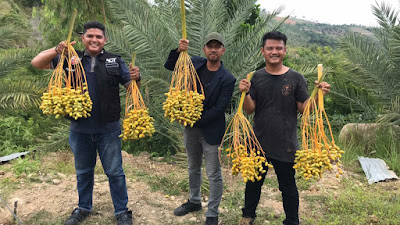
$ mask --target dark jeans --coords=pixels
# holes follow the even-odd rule
[[[299,197],[297,188],[295,180],[295,171],[293,168],[294,163],[281,162],[276,160],[268,159],[268,160],[274,167],[277,177],[279,184],[279,190],[282,192],[283,206],[286,216],[286,218],[283,222],[283,224],[288,225],[298,225],[299,223],[298,213],[299,203]],[[256,218],[256,209],[260,199],[261,193],[261,188],[263,184],[265,179],[266,173],[264,173],[261,180],[253,182],[249,181],[246,183],[245,198],[245,207],[241,209],[243,213],[243,217],[247,217]],[[268,167],[264,165],[264,169],[268,171]]]
[[[121,142],[119,136],[121,132],[120,130],[114,132],[95,134],[86,134],[70,131],[69,143],[74,155],[76,173],[77,175],[77,186],[79,197],[79,208],[86,210],[91,211],[92,207],[92,200],[94,181],[94,169],[96,164],[97,150],[105,173],[108,177],[111,195],[113,202],[115,215],[128,211],[127,206],[128,198],[125,177],[122,165]]]

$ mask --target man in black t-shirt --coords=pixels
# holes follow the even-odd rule
[[[286,43],[287,37],[283,34],[277,31],[273,31],[265,34],[262,39],[262,43],[261,52],[265,58],[266,66],[255,72],[250,82],[245,79],[241,80],[239,84],[240,91],[247,93],[244,102],[243,109],[248,114],[255,112],[254,121],[254,131],[264,151],[268,161],[274,166],[283,200],[283,206],[286,216],[282,224],[291,225],[295,225],[299,224],[298,210],[299,204],[299,197],[295,179],[295,170],[293,169],[295,156],[295,152],[299,149],[299,144],[297,138],[297,112],[302,113],[307,103],[309,98],[306,81],[303,75],[283,65],[283,59],[286,54]],[[245,204],[240,225],[252,225],[256,216],[256,208],[260,199],[261,194],[261,190],[266,174],[264,173],[261,180],[253,182],[250,181],[246,183],[245,197]],[[325,82],[320,83],[316,82],[315,84],[322,88],[324,95],[330,91],[330,85]],[[268,170],[265,164],[263,169]]]

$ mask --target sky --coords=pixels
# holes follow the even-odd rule
[[[373,13],[371,8],[372,4],[376,6],[376,1],[380,4],[383,0],[258,0],[257,3],[261,6],[260,8],[270,12],[282,5],[286,7],[280,16],[285,16],[290,15],[291,17],[295,17],[299,19],[304,19],[320,23],[335,24],[335,25],[348,24],[352,24],[368,26],[379,26]],[[385,3],[390,5],[399,12],[400,5],[398,0],[384,0]]]

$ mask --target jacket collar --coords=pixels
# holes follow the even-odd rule
[[[92,57],[92,55],[85,49],[83,53],[83,56],[87,56]],[[99,56],[104,55],[105,51],[103,48],[102,51],[94,57],[101,57]]]

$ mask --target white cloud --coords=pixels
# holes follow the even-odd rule
[[[376,5],[375,0],[302,0],[258,0],[258,4],[267,11],[271,11],[282,5],[286,7],[281,15],[284,16],[289,15],[301,19],[305,19],[321,23],[338,24],[353,24],[369,26],[377,26],[376,18],[373,14],[371,6]],[[392,6],[397,10],[399,9],[399,0],[385,0],[384,2]],[[378,0],[379,5],[382,2]]]

